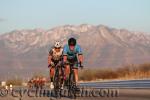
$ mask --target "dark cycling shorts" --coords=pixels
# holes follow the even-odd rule
[[[73,68],[78,68],[78,62],[77,58],[73,58],[75,59],[67,59],[67,63],[73,63]]]
[[[59,63],[63,62],[60,60],[53,60],[52,58],[52,62],[53,62],[55,66],[52,67],[54,67]]]

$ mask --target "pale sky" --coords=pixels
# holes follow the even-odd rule
[[[17,29],[17,30],[26,29],[31,29],[38,28],[49,29],[57,26],[69,24],[74,25],[87,24],[98,25],[100,24],[110,26],[108,27],[119,28],[117,29],[123,28],[127,29],[131,31],[137,31],[146,32],[150,33],[150,0],[0,0],[0,34],[11,31]]]

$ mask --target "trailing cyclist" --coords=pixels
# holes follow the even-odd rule
[[[62,62],[62,58],[63,48],[62,49],[61,45],[59,41],[56,41],[54,45],[54,47],[52,47],[49,53],[48,60],[48,65],[50,66],[48,66],[50,69],[50,87],[53,88],[54,88],[54,86],[53,82],[54,80],[53,81],[54,77],[55,71],[55,66],[59,64],[60,66]],[[62,83],[63,85],[63,82]]]

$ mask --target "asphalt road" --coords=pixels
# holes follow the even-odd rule
[[[132,89],[137,88],[135,89],[139,88],[144,89],[145,87],[145,89],[149,88],[150,90],[150,79],[146,79],[144,80],[132,80],[118,81],[112,81],[100,82],[96,82],[82,83],[80,85],[81,87],[85,86],[84,87],[88,86],[86,87],[100,88],[127,88]]]
[[[80,85],[81,89],[82,93],[81,91],[76,99],[77,100],[97,100],[150,100],[150,80],[131,80],[127,81],[115,81],[103,82],[99,82],[81,83]],[[15,91],[15,92],[12,96],[12,92],[9,92],[7,95],[3,96],[2,95],[1,91],[0,94],[0,100],[56,100],[60,98],[55,98],[54,96],[50,95],[42,96],[44,95],[35,95],[35,91],[29,91],[27,88],[21,87],[17,88],[16,89],[17,90],[21,89],[23,91],[21,92],[19,92]],[[62,100],[72,100],[66,95],[62,95],[65,96],[60,99]],[[40,93],[39,91],[36,93]],[[21,95],[20,93],[21,93],[23,94]],[[64,91],[63,93],[65,94]],[[15,88],[13,89],[15,90]],[[49,90],[48,88],[47,90]],[[41,93],[43,93],[42,91]],[[25,90],[27,91],[24,91]],[[29,94],[30,93],[30,96]],[[86,93],[88,94],[85,94]]]

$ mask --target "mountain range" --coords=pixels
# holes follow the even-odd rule
[[[7,76],[7,77],[15,75],[26,76],[31,76],[33,73],[40,72],[48,73],[47,62],[47,57],[50,49],[53,45],[56,40],[62,41],[61,42],[63,46],[67,43],[68,38],[73,37],[77,39],[78,44],[82,47],[85,61],[83,65],[87,68],[103,68],[105,67],[110,68],[123,67],[129,64],[138,64],[145,63],[149,62],[150,58],[150,34],[149,34],[142,32],[135,32],[129,31],[125,29],[117,29],[102,25],[95,25],[83,24],[78,26],[72,25],[68,25],[60,26],[50,29],[46,30],[42,29],[32,29],[16,30],[0,35],[0,76],[3,77]]]

